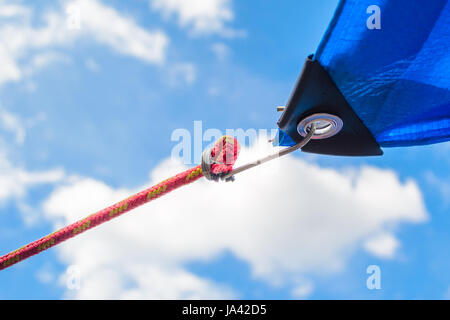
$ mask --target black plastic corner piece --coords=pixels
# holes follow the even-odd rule
[[[383,152],[371,133],[359,118],[350,106],[333,81],[326,70],[322,67],[318,61],[312,60],[312,56],[307,58],[300,76],[297,82],[294,90],[278,123],[279,128],[289,135],[296,143],[303,139],[297,131],[297,125],[303,118],[316,113],[327,113],[335,115],[339,117],[343,120],[343,128],[339,133],[332,137],[320,140],[312,140],[301,150],[306,152],[331,155],[350,156],[367,156],[382,155]]]

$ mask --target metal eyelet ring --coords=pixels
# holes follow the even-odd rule
[[[331,137],[335,135],[342,129],[343,125],[343,121],[337,116],[325,113],[317,113],[319,114],[314,114],[305,118],[298,124],[297,129],[298,133],[304,138],[308,132],[308,128],[314,123],[316,127],[316,129],[312,139],[325,139]]]

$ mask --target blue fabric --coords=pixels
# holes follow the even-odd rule
[[[348,102],[381,146],[385,147],[427,144],[450,140],[450,2],[445,0],[348,0],[340,2],[332,21],[314,56],[328,72]],[[381,29],[368,29],[365,22],[372,15],[366,11],[370,5],[377,5],[381,10]],[[280,131],[280,142],[284,139],[285,134]]]

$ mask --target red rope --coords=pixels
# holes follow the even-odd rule
[[[187,170],[115,204],[74,223],[5,255],[0,258],[0,271],[10,266],[48,249],[64,241],[136,208],[182,186],[189,184],[204,176],[200,165]],[[216,174],[227,173],[232,170],[232,166],[236,160],[239,152],[239,146],[235,138],[224,136],[216,142],[211,152],[211,156],[214,161],[211,167],[211,173]]]

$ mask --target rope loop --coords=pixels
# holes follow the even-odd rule
[[[224,178],[227,174],[231,172],[239,154],[240,150],[240,146],[236,138],[229,136],[223,136],[217,140],[212,148],[205,150],[202,155],[202,160],[201,165],[204,175],[208,180],[217,181]]]

